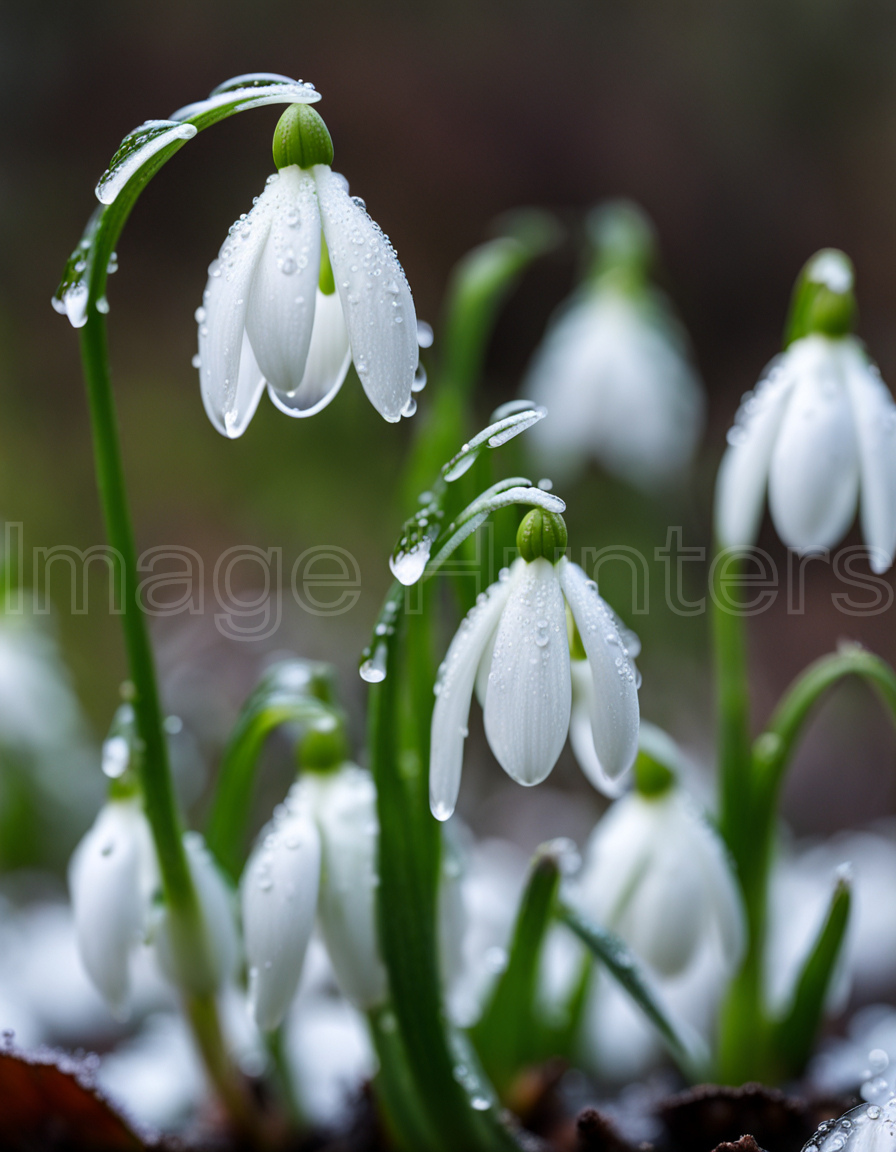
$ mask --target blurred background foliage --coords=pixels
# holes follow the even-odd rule
[[[662,564],[652,559],[671,525],[682,525],[685,545],[709,547],[712,480],[738,400],[778,350],[791,286],[804,260],[819,246],[842,246],[856,262],[862,336],[890,384],[896,381],[896,11],[887,0],[661,0],[456,3],[343,0],[313,6],[271,2],[44,3],[5,5],[0,16],[0,86],[4,111],[0,160],[0,513],[23,527],[27,578],[32,548],[64,544],[86,547],[103,542],[75,333],[48,305],[63,264],[94,205],[93,187],[122,136],[143,119],[164,117],[233,74],[268,69],[315,82],[341,170],[394,242],[438,349],[440,306],[450,269],[504,211],[524,204],[549,207],[566,226],[566,242],[531,267],[501,312],[479,393],[477,423],[513,396],[548,318],[580,272],[583,212],[606,197],[626,195],[643,205],[657,225],[663,261],[660,277],[687,327],[709,395],[709,426],[691,486],[652,502],[593,470],[565,496],[573,549],[621,543],[642,549],[651,561],[650,613],[632,617],[628,572],[608,565],[601,573],[602,591],[643,637],[643,710],[711,764],[712,706],[705,616],[679,618],[664,605]],[[226,228],[264,187],[277,108],[238,116],[192,142],[146,190],[119,246],[120,270],[110,282],[112,360],[139,546],[186,545],[202,555],[208,584],[219,553],[240,543],[284,550],[282,627],[265,643],[234,643],[216,631],[211,594],[204,614],[157,621],[155,635],[168,706],[183,717],[208,765],[266,658],[286,650],[336,663],[360,739],[363,729],[363,687],[354,669],[389,578],[386,562],[402,518],[399,477],[415,424],[388,425],[368,406],[353,372],[334,404],[310,421],[290,421],[264,400],[244,438],[229,443],[212,430],[202,408],[195,368],[195,309]],[[816,725],[791,779],[786,814],[801,834],[894,813],[894,741],[871,699],[847,687]],[[758,720],[798,669],[848,635],[895,660],[894,612],[858,619],[836,611],[830,570],[818,563],[807,568],[806,615],[788,615],[785,594],[749,627]],[[567,756],[538,796],[513,790],[484,748],[474,707],[472,761],[460,810],[482,831],[512,834],[527,847],[560,832],[582,837],[601,807]],[[76,687],[99,737],[110,722],[126,667],[102,578],[93,580],[88,614],[73,615],[61,584],[52,613]],[[322,543],[348,549],[361,565],[361,597],[350,613],[328,618],[305,613],[287,592],[291,565],[305,549]],[[271,796],[288,776],[284,745],[271,751]],[[519,440],[494,462],[500,473],[524,466]],[[787,555],[767,525],[762,540],[784,575]],[[705,565],[687,565],[690,595],[701,596]]]

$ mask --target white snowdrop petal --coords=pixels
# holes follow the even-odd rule
[[[492,751],[508,775],[523,785],[536,785],[551,772],[568,734],[571,699],[570,662],[564,602],[555,566],[541,557],[514,572],[511,589],[496,634],[488,680],[484,713],[485,732]]]
[[[205,408],[216,429],[224,435],[233,438],[240,435],[248,423],[263,387],[261,374],[243,362],[248,344],[245,338],[245,326],[253,277],[269,234],[275,205],[276,182],[268,185],[248,215],[232,226],[216,260],[212,263],[201,309],[197,313],[199,332],[200,384]]]
[[[311,339],[320,266],[321,229],[313,176],[294,165],[280,170],[279,179],[264,193],[271,198],[270,225],[266,241],[257,262],[249,294],[246,329],[262,374],[272,388],[285,393],[294,392],[302,382]]]
[[[715,497],[715,531],[722,547],[752,547],[758,535],[768,479],[769,466],[777,435],[792,392],[794,378],[789,351],[774,361],[754,391],[745,397],[728,436],[729,443],[721,463],[717,479]]]
[[[769,507],[778,534],[788,546],[801,551],[830,547],[844,535],[855,514],[859,483],[858,449],[839,342],[816,336],[797,342],[805,346],[799,361],[795,387],[777,437],[770,464],[769,481]]]
[[[896,548],[896,406],[889,391],[858,345],[850,340],[844,350],[847,385],[855,423],[861,476],[860,512],[864,539],[871,552],[870,563],[875,573],[882,573],[891,566]]]
[[[376,914],[376,893],[378,885],[378,845],[379,831],[376,804],[376,790],[370,773],[354,765],[346,765],[333,774],[303,781],[314,789],[313,805],[321,842],[321,874],[318,917],[324,940],[341,990],[360,1010],[368,1010],[382,1003],[387,995],[386,973],[380,958]]]
[[[293,417],[306,417],[316,414],[328,405],[341,388],[351,362],[351,352],[340,299],[337,293],[326,295],[317,288],[313,328],[301,382],[293,392],[283,392],[269,384],[269,397],[281,411]]]
[[[638,745],[639,709],[636,672],[621,639],[611,611],[599,595],[595,583],[589,580],[582,568],[563,557],[558,566],[561,586],[581,637],[592,673],[593,687],[591,720],[595,752],[606,775],[615,780],[634,763]]]
[[[665,977],[677,975],[687,966],[703,936],[707,920],[707,887],[705,878],[683,843],[674,843],[678,830],[667,825],[658,833],[662,838],[652,866],[639,883],[617,925],[620,934],[628,940],[639,956]]]
[[[410,400],[418,359],[416,314],[409,286],[395,252],[387,238],[361,205],[349,196],[345,180],[323,164],[313,169],[317,187],[324,234],[336,284],[345,315],[354,364],[366,393],[379,412],[389,421],[397,421]]]
[[[624,779],[611,777],[605,772],[595,749],[592,725],[592,714],[594,710],[594,690],[592,674],[588,660],[571,660],[572,698],[569,733],[570,743],[579,766],[595,788],[610,799],[615,799],[622,795],[626,786]]]
[[[493,583],[462,622],[450,645],[436,683],[437,696],[432,717],[429,785],[431,810],[437,819],[446,820],[454,811],[460,784],[464,742],[466,735],[473,688],[482,655],[491,638],[510,593],[511,579]],[[514,565],[514,571],[525,561],[519,560]]]
[[[693,454],[703,423],[703,397],[700,383],[683,353],[684,342],[671,319],[661,323],[662,313],[613,289],[584,293],[553,326],[524,391],[548,407],[552,419],[533,431],[534,440],[561,455],[567,445],[596,457],[610,471],[643,488],[653,488],[678,476]]]
[[[617,921],[636,884],[650,866],[660,842],[660,809],[636,792],[630,792],[612,805],[598,823],[591,835],[584,856],[584,864],[578,881],[578,898],[584,911],[602,923],[611,925]]]
[[[130,956],[145,932],[149,913],[150,891],[146,881],[152,858],[148,828],[141,807],[136,800],[109,801],[101,810],[94,824],[77,847],[70,861],[68,879],[72,901],[78,950],[89,977],[117,1015],[125,1015],[130,984],[129,967]]]
[[[250,1004],[257,1025],[263,1031],[271,1031],[281,1022],[295,994],[314,920],[319,888],[321,851],[318,831],[306,805],[289,805],[261,834],[246,866],[241,883],[241,902],[245,948],[248,967]]]

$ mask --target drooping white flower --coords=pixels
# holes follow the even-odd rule
[[[111,800],[102,808],[93,825],[77,847],[70,861],[68,876],[79,952],[88,975],[117,1015],[126,1014],[130,980],[129,970],[131,954],[146,934],[152,897],[158,883],[158,873],[148,825],[139,799],[133,798]]]
[[[430,803],[434,816],[443,821],[453,813],[459,789],[470,702],[475,687],[483,707],[485,731],[491,750],[507,773],[520,784],[534,785],[544,780],[554,766],[569,732],[572,696],[567,604],[585,650],[592,680],[591,723],[594,750],[604,774],[615,780],[630,767],[636,755],[639,718],[637,676],[611,611],[581,568],[564,557],[552,564],[541,551],[526,553],[525,525],[560,518],[536,509],[524,519],[518,538],[523,554],[480,599],[456,633],[439,673],[431,730]]]
[[[704,401],[701,385],[689,357],[686,337],[664,300],[649,285],[646,274],[653,247],[652,227],[640,211],[630,204],[613,204],[596,212],[593,226],[597,248],[595,273],[552,321],[523,384],[523,393],[548,408],[551,418],[532,429],[532,441],[549,471],[557,477],[573,473],[590,458],[637,487],[653,489],[680,476],[691,460],[703,428]]]
[[[672,976],[686,969],[710,933],[717,937],[730,968],[738,962],[744,943],[743,911],[726,854],[719,838],[675,782],[669,768],[650,758],[651,775],[639,780],[636,789],[616,802],[597,825],[590,838],[576,897],[586,914],[618,933],[642,959],[661,975]]]
[[[381,1004],[387,996],[386,974],[379,953],[375,900],[379,882],[378,859],[379,829],[376,807],[376,790],[370,773],[348,762],[333,773],[306,775],[297,786],[311,796],[322,848],[321,877],[318,905],[318,921],[341,990],[357,1007],[366,1010]]]
[[[862,530],[873,571],[880,573],[890,568],[896,548],[896,404],[859,341],[850,334],[810,328],[773,361],[757,388],[743,399],[719,473],[716,492],[716,532],[722,546],[741,547],[756,543],[766,491],[773,523],[785,544],[801,553],[832,547],[846,533],[859,507]],[[851,300],[852,270],[844,255],[827,250],[815,256],[804,271],[804,282],[837,299]]]
[[[349,196],[347,180],[331,170],[332,142],[320,116],[306,105],[293,105],[284,115],[275,134],[274,154],[278,169],[250,211],[235,223],[210,269],[202,306],[198,311],[200,381],[205,408],[216,429],[232,439],[244,433],[265,388],[278,408],[292,416],[310,416],[325,407],[338,392],[352,360],[369,399],[385,419],[394,422],[409,408],[418,358],[416,314],[408,283],[392,246],[358,198]]]
[[[284,1016],[295,994],[314,923],[320,879],[321,848],[319,835],[307,800],[295,786],[269,826],[264,830],[247,864],[241,883],[241,896],[244,939],[249,971],[250,1008],[260,1029],[267,1031],[276,1028]]]

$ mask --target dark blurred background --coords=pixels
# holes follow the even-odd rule
[[[0,512],[23,525],[25,549],[64,543],[84,548],[102,541],[76,335],[48,303],[65,260],[94,205],[93,187],[123,134],[146,118],[163,118],[233,74],[265,69],[315,82],[341,170],[397,246],[422,316],[438,326],[448,271],[506,209],[534,203],[557,211],[573,239],[531,268],[501,314],[480,394],[479,417],[513,395],[550,314],[571,287],[580,261],[574,240],[584,210],[608,196],[628,195],[645,206],[660,231],[663,282],[691,335],[709,395],[709,428],[692,487],[658,506],[593,472],[569,497],[571,538],[577,547],[625,542],[653,554],[671,524],[683,525],[685,544],[709,544],[712,479],[739,398],[778,349],[793,277],[819,246],[842,246],[857,264],[861,335],[890,383],[896,380],[896,11],[889,0],[760,0],[492,2],[169,3],[53,2],[2,6],[0,48],[3,117],[0,162]],[[206,420],[191,359],[196,339],[193,313],[226,228],[264,186],[277,107],[235,117],[192,141],[146,190],[119,246],[120,270],[109,285],[113,369],[139,544],[184,544],[201,552],[209,577],[218,553],[236,543],[283,548],[285,571],[306,547],[332,543],[353,552],[362,568],[362,596],[352,612],[330,619],[310,616],[285,597],[283,627],[265,644],[235,644],[215,631],[213,612],[161,621],[156,633],[169,704],[191,723],[210,758],[264,660],[280,649],[335,661],[361,733],[363,687],[353,668],[389,579],[386,560],[399,526],[398,476],[415,424],[386,425],[367,403],[353,374],[331,407],[311,421],[289,421],[264,400],[243,439],[227,443]],[[894,741],[873,700],[847,687],[818,722],[791,781],[787,812],[798,832],[822,831],[894,812]],[[643,714],[667,727],[708,763],[711,759],[712,704],[706,617],[675,617],[662,604],[662,568],[654,563],[651,613],[629,619],[644,640]],[[784,598],[750,625],[757,722],[800,667],[847,635],[896,660],[893,615],[845,617],[832,605],[830,572],[809,565],[806,616],[787,616]],[[479,747],[480,771],[463,793],[482,830],[515,830],[524,841],[563,831],[580,835],[599,809],[597,798],[569,804],[581,778],[566,758],[548,787],[506,809],[501,771]],[[107,614],[102,582],[94,581],[89,614],[74,616],[61,595],[54,616],[78,691],[99,734],[107,727],[125,671],[116,621]],[[605,592],[625,617],[631,606],[625,578],[607,570]],[[762,541],[783,571],[786,555],[767,524]],[[691,592],[697,596],[706,571],[694,564]]]

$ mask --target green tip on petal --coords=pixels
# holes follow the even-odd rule
[[[620,200],[609,202],[593,210],[588,217],[587,228],[596,253],[591,271],[591,280],[596,286],[603,287],[609,285],[621,291],[638,291],[645,285],[656,254],[656,240],[654,226],[644,211],[632,201]]]
[[[528,563],[542,556],[553,563],[565,552],[568,542],[568,535],[566,526],[562,516],[536,507],[524,517],[517,532],[517,545],[521,555]]]
[[[793,292],[785,342],[785,346],[810,334],[820,334],[835,338],[849,335],[854,329],[857,309],[854,293],[854,268],[848,256],[838,249],[822,249],[810,258],[800,273]]]
[[[289,106],[280,119],[275,130],[273,141],[273,157],[278,170],[295,165],[303,169],[309,169],[318,164],[332,165],[334,153],[331,137],[323,120],[311,105],[295,104]]]
[[[676,777],[672,769],[641,748],[637,756],[634,768],[634,777],[635,789],[643,798],[656,799],[666,794],[676,783]]]
[[[320,720],[305,733],[298,747],[298,760],[302,769],[315,772],[328,772],[336,769],[345,762],[349,754],[349,749],[344,727],[334,715]]]

